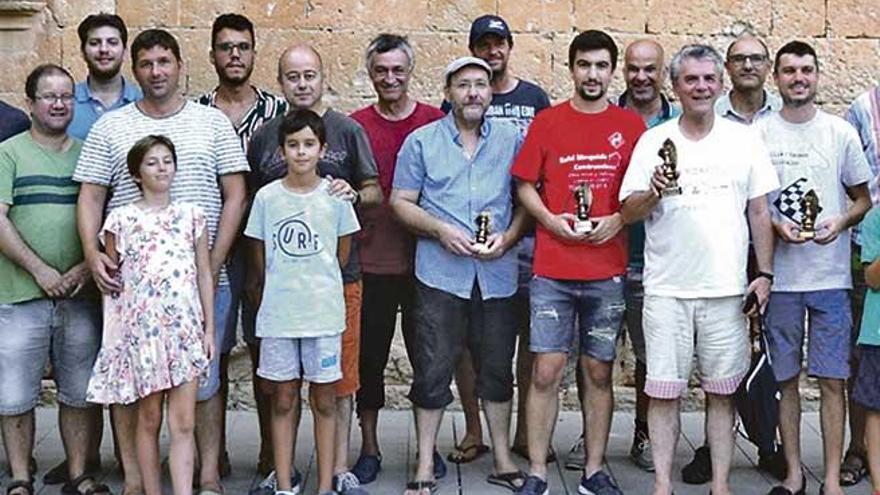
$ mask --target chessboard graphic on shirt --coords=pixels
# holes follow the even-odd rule
[[[781,214],[798,225],[800,225],[803,218],[802,204],[802,200],[808,192],[814,190],[809,188],[808,189],[807,178],[801,177],[796,180],[791,184],[782,189],[779,194],[778,198],[774,201],[774,205]],[[819,205],[817,214],[823,210]]]
[[[272,235],[273,247],[291,258],[302,258],[316,255],[323,250],[323,245],[318,234],[309,225],[302,211],[277,221],[273,226],[274,230]]]

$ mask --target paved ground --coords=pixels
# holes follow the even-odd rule
[[[381,415],[380,433],[384,459],[382,473],[377,481],[367,486],[372,494],[400,494],[412,467],[415,451],[411,415],[406,412],[388,412]],[[229,450],[232,457],[233,475],[225,481],[226,494],[243,495],[257,482],[253,471],[259,449],[255,413],[230,413],[228,422]],[[631,464],[627,456],[631,440],[632,414],[620,413],[615,415],[608,456],[608,468],[626,494],[649,494],[652,477]],[[448,476],[441,482],[439,494],[503,494],[511,492],[486,484],[485,477],[491,469],[491,456],[486,455],[474,463],[458,467],[451,465]],[[757,462],[755,450],[746,440],[738,439],[731,478],[736,493],[746,495],[766,494],[774,482],[752,467]],[[57,430],[55,409],[39,409],[37,417],[37,442],[35,455],[39,464],[38,478],[64,457]],[[804,464],[808,479],[808,494],[818,494],[821,472],[821,447],[817,414],[809,413],[804,416],[802,444],[805,454]],[[296,466],[306,474],[306,494],[315,493],[315,463],[310,417],[304,416],[301,428],[301,439]],[[695,447],[702,443],[702,413],[686,413],[682,419],[683,432],[677,453],[677,467],[689,461]],[[580,432],[580,419],[576,413],[562,413],[556,431],[554,446],[562,459]],[[551,494],[576,494],[580,473],[564,470],[561,465],[551,465]],[[460,413],[445,415],[439,442],[441,452],[448,452],[463,429],[463,418]],[[114,471],[108,430],[105,434],[103,447],[105,480],[118,495],[122,481]],[[685,486],[678,478],[676,493],[680,495],[703,495],[708,493],[708,486]],[[868,483],[864,481],[848,490],[848,494],[866,495],[871,493]],[[60,493],[59,487],[45,487],[37,483],[37,493],[51,495]],[[0,483],[7,479],[3,468]],[[5,466],[5,458],[0,451],[0,460]],[[523,468],[527,467],[525,462],[519,459]],[[163,448],[167,439],[163,435]],[[170,485],[165,492],[171,494]]]

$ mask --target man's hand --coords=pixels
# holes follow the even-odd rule
[[[797,225],[792,222],[785,219],[778,220],[773,220],[773,226],[776,233],[779,238],[788,243],[799,244],[806,242],[806,240],[799,237],[800,229]]]
[[[209,328],[206,326],[204,335],[203,340],[203,344],[206,355],[208,360],[211,361],[215,354],[215,331],[213,327]]]
[[[746,295],[747,296],[752,293],[755,293],[758,299],[758,304],[746,315],[751,316],[757,315],[759,310],[763,314],[769,301],[771,283],[769,279],[763,276],[759,276],[749,284]]]
[[[73,297],[87,284],[90,274],[87,263],[83,262],[73,267],[63,274],[62,277],[70,288],[70,290],[64,295],[67,297]]]
[[[577,220],[576,215],[569,213],[561,213],[551,217],[543,226],[559,239],[571,242],[584,242],[587,238],[587,234],[580,234],[573,230],[572,224]]]
[[[58,271],[50,267],[46,266],[33,274],[35,280],[44,292],[51,298],[60,298],[65,297],[70,288],[69,282],[65,280]]]
[[[838,236],[846,227],[846,220],[844,216],[832,216],[819,223],[816,227],[816,234],[814,241],[819,244],[824,245],[828,244],[834,241]]]
[[[480,259],[489,260],[500,258],[508,250],[507,234],[505,230],[505,232],[489,234],[485,246],[485,250],[481,251],[476,247],[474,247],[474,251],[478,254],[475,255]]]
[[[446,250],[454,254],[461,256],[473,256],[477,253],[472,244],[472,240],[467,232],[449,224],[443,224],[439,232],[438,238]]]
[[[669,184],[669,179],[665,177],[662,165],[656,166],[653,174],[651,178],[651,188],[657,197],[661,197],[661,193]],[[678,178],[679,174],[676,170],[676,178]]]
[[[343,179],[338,178],[334,178],[331,176],[326,176],[330,181],[328,189],[330,194],[341,199],[353,202],[357,194],[357,192],[348,182]]]
[[[586,241],[595,244],[602,244],[613,238],[622,228],[624,224],[621,213],[613,213],[612,215],[591,218],[594,224],[593,230],[586,234]]]
[[[93,255],[85,257],[91,275],[100,291],[105,294],[111,294],[121,292],[122,286],[120,282],[110,275],[111,272],[115,273],[119,268],[104,252],[98,252]]]

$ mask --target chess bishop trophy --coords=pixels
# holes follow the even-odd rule
[[[585,182],[581,182],[574,191],[574,195],[576,203],[576,219],[573,224],[574,231],[579,234],[587,234],[593,230],[593,223],[589,217],[589,211],[592,200],[592,196],[590,186]]]
[[[677,153],[676,148],[672,140],[667,137],[657,154],[663,159],[662,170],[663,175],[668,181],[667,185],[660,192],[661,197],[665,197],[674,196],[682,194],[682,188],[678,185],[677,160]]]
[[[489,233],[490,216],[489,213],[484,211],[480,213],[475,219],[476,227],[474,248],[480,253],[483,254],[487,252],[488,248],[487,244]]]

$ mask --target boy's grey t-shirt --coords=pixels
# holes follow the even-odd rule
[[[256,335],[261,338],[300,338],[329,336],[341,334],[345,327],[345,309],[341,274],[337,257],[338,238],[356,232],[360,227],[351,203],[333,196],[328,191],[329,180],[322,180],[319,186],[309,193],[297,193],[286,188],[281,180],[277,180],[260,189],[255,197],[244,235],[264,242],[265,276],[262,302],[257,315]]]
[[[356,188],[364,181],[378,178],[377,167],[365,132],[358,122],[345,115],[331,109],[326,111],[322,118],[325,125],[327,146],[324,158],[318,162],[318,174],[324,177],[330,176],[343,179]],[[247,156],[251,171],[248,177],[248,187],[251,197],[260,188],[271,182],[284,177],[287,173],[287,167],[279,149],[278,132],[283,116],[278,116],[265,124],[252,136]],[[353,241],[350,259],[343,271],[343,279],[345,283],[359,281],[361,276],[358,251]]]
[[[780,189],[767,196],[772,214],[781,221],[792,222],[783,212],[792,210],[781,202],[777,205],[777,199],[791,197],[798,190],[804,194],[812,188],[818,196],[821,210],[816,220],[817,230],[824,220],[846,213],[848,206],[848,199],[845,188],[865,183],[872,177],[856,131],[845,120],[819,110],[811,121],[798,124],[786,122],[778,112],[753,124],[760,133],[768,149],[779,179]],[[777,239],[774,254],[774,292],[798,292],[837,289],[848,289],[852,287],[851,274],[850,229],[846,229],[831,243],[823,245],[810,241],[800,244],[788,243]]]

